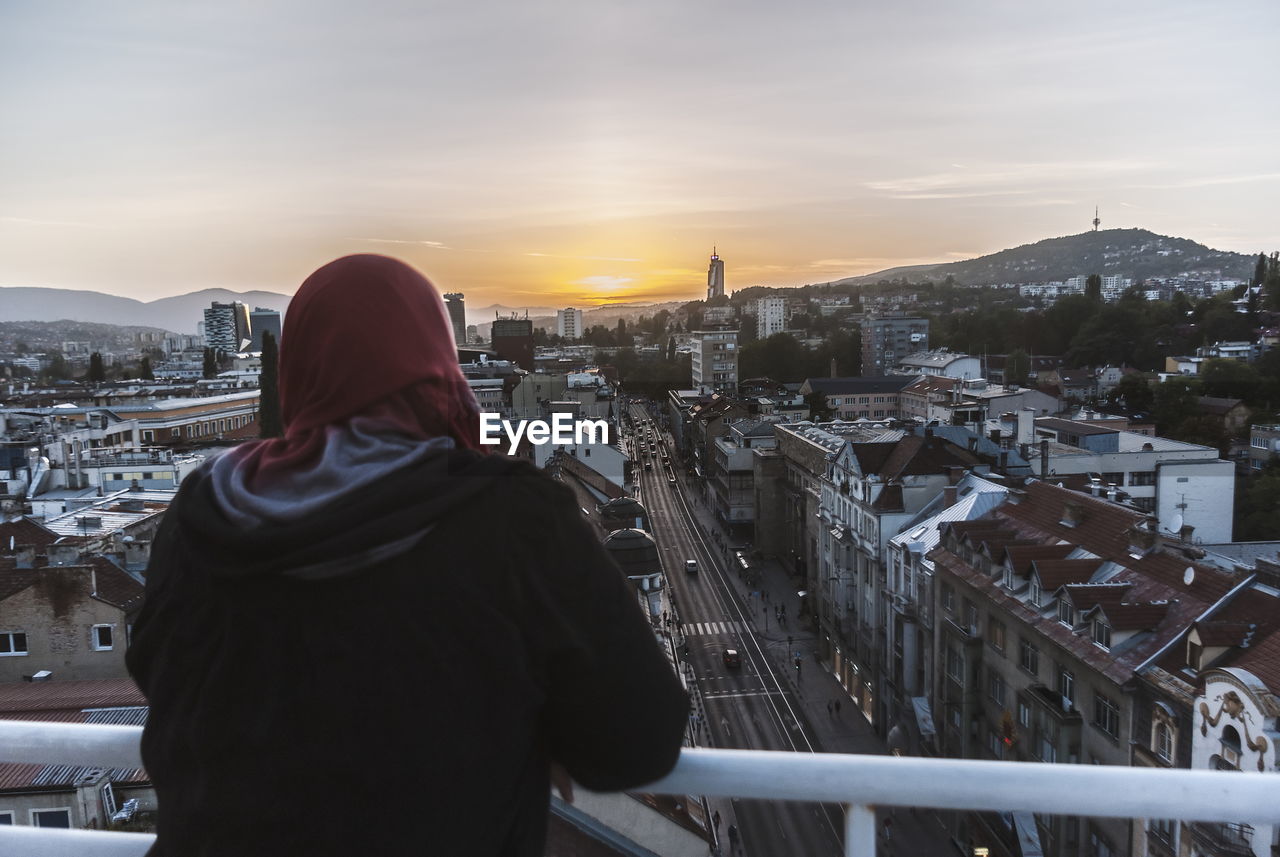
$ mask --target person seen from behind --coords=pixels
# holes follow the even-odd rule
[[[478,407],[459,368],[448,314],[436,289],[410,266],[384,256],[360,255],[335,260],[309,276],[290,304],[281,338],[279,385],[285,436],[242,444],[210,460],[185,480],[154,538],[144,606],[135,624],[127,665],[151,705],[141,749],[160,804],[153,855],[539,855],[543,853],[553,763],[586,788],[605,791],[637,787],[666,775],[678,758],[689,702],[629,586],[582,515],[571,491],[522,459],[481,452]]]

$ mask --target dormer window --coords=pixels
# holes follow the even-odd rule
[[[1075,616],[1075,611],[1070,601],[1065,596],[1058,598],[1058,621],[1070,628],[1074,626]]]
[[[1040,606],[1041,594],[1041,589],[1039,581],[1037,577],[1033,575],[1030,581],[1030,585],[1029,600],[1031,605],[1038,608]]]
[[[1014,575],[1012,567],[1007,564],[1004,569],[1004,573],[1003,584],[1006,589],[1012,590],[1014,587]]]
[[[1092,639],[1095,644],[1106,650],[1110,650],[1111,644],[1111,627],[1103,618],[1099,617],[1094,619],[1092,626]]]

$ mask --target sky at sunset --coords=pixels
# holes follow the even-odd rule
[[[1280,79],[1280,2],[893,2],[558,2],[80,2],[9,0],[0,7],[0,285],[89,289],[146,300],[212,287],[292,292],[312,269],[346,252],[378,252],[405,258],[445,290],[465,292],[468,305],[577,305],[700,298],[712,245],[726,261],[727,288],[822,282],[899,265],[960,259],[1087,229],[1098,204],[1104,228],[1141,227],[1245,254],[1280,249],[1280,115],[1273,102]]]

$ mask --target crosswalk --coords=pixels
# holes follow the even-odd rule
[[[744,622],[729,622],[685,623],[685,634],[691,636],[737,634],[747,633],[748,628]]]

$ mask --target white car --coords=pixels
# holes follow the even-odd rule
[[[687,559],[685,565],[686,574],[697,574],[699,571],[699,566],[697,560],[693,559]]]

